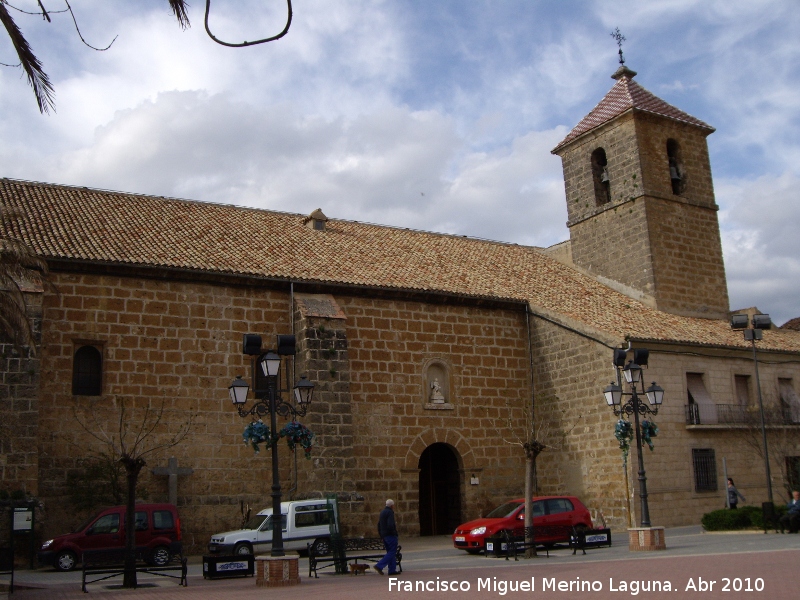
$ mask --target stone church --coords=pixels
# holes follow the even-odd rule
[[[653,452],[644,447],[652,523],[665,526],[698,523],[702,513],[724,506],[724,472],[733,477],[750,504],[766,500],[765,462],[753,437],[760,388],[765,407],[775,502],[782,502],[800,464],[800,331],[773,327],[756,343],[758,364],[741,331],[733,331],[706,138],[714,128],[655,97],[634,80],[635,73],[623,66],[606,96],[553,151],[563,162],[570,240],[547,249],[335,219],[321,210],[305,215],[8,179],[0,179],[0,201],[17,216],[4,222],[4,235],[22,240],[48,261],[53,289],[28,289],[30,314],[41,340],[34,357],[3,344],[0,464],[3,489],[24,491],[43,502],[43,536],[64,532],[83,518],[67,503],[69,475],[80,471],[90,453],[104,451],[100,437],[118,432],[121,407],[164,411],[148,442],[161,447],[148,454],[139,487],[150,501],[168,501],[169,489],[163,466],[178,466],[177,499],[187,547],[201,553],[211,534],[240,525],[242,504],[257,510],[272,505],[269,451],[256,454],[241,438],[246,423],[230,403],[227,388],[236,376],[251,377],[252,364],[242,348],[243,334],[258,333],[270,348],[278,334],[295,334],[298,353],[283,364],[289,382],[304,374],[315,383],[314,399],[303,421],[316,435],[310,461],[279,443],[283,499],[338,495],[345,533],[374,536],[376,516],[388,496],[395,500],[401,536],[448,534],[459,524],[524,491],[525,457],[521,444],[533,433],[546,447],[536,462],[537,493],[580,496],[595,518],[620,531],[639,520],[634,448],[625,467],[614,430],[617,419],[604,401],[603,390],[616,376],[612,361],[615,348],[650,349],[646,381],[657,381],[665,390]],[[165,446],[186,422],[191,430],[176,446]]]

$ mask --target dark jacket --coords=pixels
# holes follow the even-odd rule
[[[738,491],[733,485],[727,487],[728,498],[729,504],[733,506],[734,505],[738,504],[738,499],[741,498],[741,500],[746,502],[745,497],[740,493]]]
[[[795,502],[793,498],[787,505],[787,513],[790,515],[800,515],[800,502]]]
[[[395,520],[394,511],[387,506],[381,512],[379,516],[378,529],[379,536],[382,538],[390,536],[398,536]]]

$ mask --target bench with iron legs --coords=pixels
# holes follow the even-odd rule
[[[528,549],[534,547],[538,550],[543,549],[548,557],[550,549],[560,544],[568,544],[573,550],[573,556],[580,550],[586,555],[586,548],[598,547],[611,544],[611,535],[608,529],[591,530],[584,527],[558,526],[535,526],[525,528],[507,529],[502,531],[500,536],[505,547],[505,557],[507,561],[511,555],[518,561],[518,554],[523,553]],[[533,542],[529,542],[525,540],[532,537]]]
[[[326,537],[324,538],[316,538],[313,543],[308,545],[309,571],[309,577],[313,576],[318,579],[317,571],[329,567],[338,567],[337,572],[342,573],[346,572],[349,559],[357,564],[359,561],[376,563],[385,556],[386,552],[382,538],[343,538],[336,540]],[[402,572],[401,561],[402,561],[401,546],[397,545],[396,560],[398,572]]]
[[[82,592],[89,592],[86,588],[87,584],[93,583],[124,575],[125,569],[125,549],[120,549],[88,550],[83,552],[82,561]],[[148,562],[149,555],[137,550],[135,569],[137,573],[144,573],[179,579],[179,585],[187,587],[187,558],[175,554],[166,565],[157,566]]]

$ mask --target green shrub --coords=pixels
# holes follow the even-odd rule
[[[724,509],[713,511],[704,515],[701,520],[701,524],[706,531],[740,530],[750,528],[763,529],[763,515],[761,506],[747,506],[741,507],[736,510]],[[785,507],[776,503],[775,512],[778,517],[785,512]]]
[[[758,528],[763,528],[763,513],[761,507],[753,506],[749,505],[736,509],[747,515],[753,527]]]
[[[748,528],[752,526],[751,520],[747,511],[741,510],[720,509],[703,515],[701,522],[705,530],[710,531],[735,530]]]

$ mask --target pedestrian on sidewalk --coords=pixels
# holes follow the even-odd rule
[[[800,491],[796,490],[793,490],[792,497],[787,506],[787,512],[780,519],[781,532],[784,532],[785,528],[789,528],[789,533],[797,533],[800,529]]]
[[[387,499],[384,508],[379,515],[378,528],[378,532],[383,541],[386,551],[386,555],[375,564],[374,568],[380,575],[384,574],[383,569],[388,566],[388,575],[397,575],[396,567],[396,554],[398,543],[398,536],[394,513],[394,501],[391,499]]]
[[[745,498],[742,494],[740,494],[735,486],[732,478],[727,478],[727,490],[729,509],[737,509],[738,501],[739,497],[743,502],[747,502]]]

